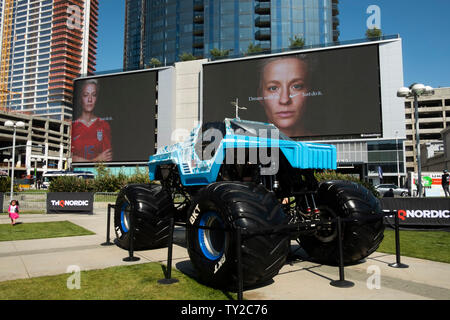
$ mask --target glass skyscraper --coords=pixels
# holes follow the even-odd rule
[[[163,65],[179,61],[182,54],[191,54],[197,57],[208,57],[211,49],[230,50],[230,55],[240,55],[247,51],[250,44],[269,50],[288,48],[291,40],[296,36],[304,39],[305,45],[314,45],[337,41],[339,35],[338,0],[126,0],[126,16],[124,62],[124,69],[129,70],[142,68],[149,64],[152,58],[157,58]]]

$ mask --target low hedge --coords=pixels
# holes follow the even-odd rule
[[[338,173],[334,171],[324,171],[322,172],[316,172],[315,175],[316,179],[320,182],[320,181],[335,180],[346,180],[354,182],[360,184],[366,188],[373,193],[375,197],[380,197],[379,193],[370,182],[363,181],[356,177],[351,175]]]

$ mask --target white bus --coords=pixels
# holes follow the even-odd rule
[[[83,179],[93,179],[96,177],[95,176],[92,172],[88,171],[47,171],[49,172],[45,172],[42,176],[42,182],[41,187],[45,189],[49,187],[51,181],[54,179],[58,177],[67,176],[72,176],[77,177]]]

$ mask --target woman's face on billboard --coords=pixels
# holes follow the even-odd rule
[[[97,97],[97,87],[96,85],[92,83],[87,83],[89,84],[84,85],[82,91],[82,106],[83,112],[93,112],[95,105]]]
[[[262,97],[262,101],[268,121],[274,124],[287,135],[294,136],[302,128],[299,128],[302,116],[304,112],[304,107],[307,97],[304,93],[307,93],[307,66],[305,62],[295,57],[282,58],[268,63],[263,69],[260,87]]]

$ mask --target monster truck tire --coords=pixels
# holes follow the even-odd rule
[[[114,220],[116,236],[116,244],[122,248],[128,250],[130,246],[130,217],[132,214],[134,226],[134,235],[133,250],[139,250],[156,248],[166,246],[169,234],[170,224],[170,218],[173,213],[173,203],[171,197],[160,185],[152,184],[130,184],[123,188],[120,192],[117,198],[115,208]]]
[[[371,254],[377,249],[383,238],[384,227],[381,208],[378,200],[369,190],[358,184],[347,181],[327,181],[320,184],[316,201],[321,212],[321,217],[325,220],[331,220],[338,216],[356,220],[342,223],[343,245],[344,264],[353,264],[363,259]],[[325,264],[336,265],[339,261],[339,256],[337,236],[337,226],[335,222],[332,222],[331,230],[325,231],[318,229],[314,235],[300,237],[300,243],[302,247],[314,261]]]
[[[237,182],[217,182],[202,188],[193,200],[188,212],[187,243],[188,251],[191,261],[198,272],[200,281],[212,287],[236,289],[237,275],[235,231],[237,226],[245,229],[245,233],[258,232],[261,228],[283,226],[288,224],[286,216],[275,196],[261,185]],[[279,234],[260,234],[252,236],[243,236],[241,244],[244,288],[265,282],[273,278],[284,264],[289,250],[289,238],[287,234],[277,233]],[[216,230],[199,229],[198,226],[216,228]],[[219,229],[229,230],[223,232]]]

